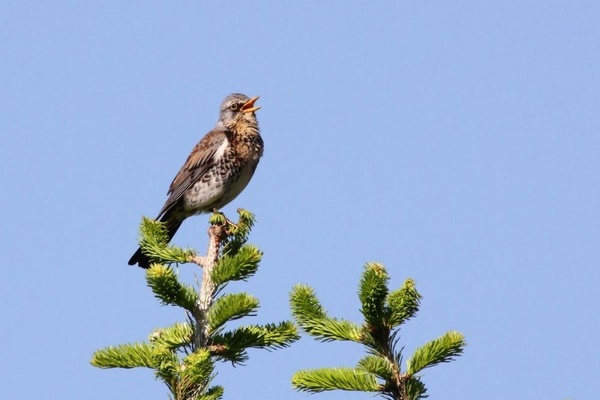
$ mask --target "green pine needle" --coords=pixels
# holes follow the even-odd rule
[[[246,229],[250,229],[254,226],[255,222],[255,215],[251,212],[247,210],[238,207],[237,211],[239,216],[239,220],[238,225],[242,225],[246,227]]]
[[[258,299],[246,293],[239,293],[235,294],[226,294],[216,300],[213,304],[209,311],[208,319],[209,321],[209,332],[214,332],[223,326],[226,322],[239,319],[246,316],[251,316],[255,315],[259,305]]]
[[[216,385],[217,386],[210,387],[206,392],[198,397],[198,400],[220,400],[223,396],[224,392],[224,388],[222,386]]]
[[[147,269],[146,275],[147,285],[151,288],[155,295],[155,297],[159,299],[163,305],[176,305],[182,307],[191,312],[193,311],[198,300],[198,296],[196,292],[192,287],[180,283],[173,269],[161,264],[152,264],[151,268]]]
[[[239,223],[230,222],[222,213],[215,213],[210,219],[211,224],[222,226],[208,230],[212,240],[218,240],[218,260],[211,272],[210,281],[204,279],[200,284],[202,288],[209,288],[210,299],[203,299],[202,306],[207,305],[208,309],[200,309],[199,295],[194,288],[179,281],[177,271],[170,267],[171,263],[188,263],[195,252],[169,246],[168,225],[144,217],[140,227],[140,245],[144,254],[150,258],[151,266],[146,273],[147,284],[162,304],[183,307],[187,312],[188,321],[156,330],[149,336],[149,343],[138,343],[109,347],[95,351],[90,364],[102,368],[127,368],[144,367],[153,369],[156,377],[165,383],[174,399],[221,400],[224,390],[222,386],[208,387],[214,376],[214,361],[227,360],[237,363],[245,361],[248,357],[247,352],[248,348],[275,349],[286,347],[299,338],[296,325],[288,321],[275,324],[243,326],[223,334],[223,328],[227,322],[255,315],[260,303],[255,297],[245,293],[219,295],[228,282],[236,280],[245,280],[255,274],[263,254],[256,246],[245,245],[255,220],[253,214],[243,209],[238,209]]]
[[[405,381],[404,385],[405,399],[408,400],[416,400],[423,399],[429,397],[424,393],[428,392],[424,384],[419,377],[413,376],[409,376]]]
[[[292,312],[294,316],[302,327],[309,324],[312,321],[327,318],[326,312],[320,303],[313,289],[306,285],[295,285],[290,295],[290,301]]]
[[[200,349],[184,358],[181,368],[181,379],[189,382],[196,386],[207,386],[213,376],[214,366],[210,352],[204,349]]]
[[[209,218],[209,223],[212,225],[223,225],[227,224],[227,219],[225,215],[223,213],[219,212],[214,212]]]
[[[255,221],[254,214],[241,208],[237,210],[239,217],[238,223],[234,226],[230,226],[229,233],[230,234],[224,244],[222,254],[235,255],[246,242]]]
[[[409,374],[413,375],[424,369],[444,362],[448,362],[461,355],[466,345],[465,337],[460,333],[455,331],[451,331],[427,343],[415,351],[412,357],[407,360],[407,370]]]
[[[221,257],[218,261],[213,270],[211,275],[212,279],[217,286],[220,286],[230,281],[246,280],[256,272],[263,253],[255,246],[249,245],[243,245],[235,255],[228,254]]]
[[[391,329],[404,323],[409,319],[414,317],[418,311],[420,303],[421,297],[416,288],[414,280],[410,279],[407,279],[401,288],[390,293],[387,297],[387,306],[389,310],[388,324]]]
[[[223,245],[222,254],[235,255],[246,242],[255,221],[255,216],[250,212],[241,208],[237,210],[239,218],[238,222],[235,224],[229,222],[223,213],[219,212],[213,214],[210,219],[210,223],[213,225],[225,225],[227,228],[227,236],[224,241]]]
[[[178,247],[173,246],[169,246],[169,238],[167,232],[166,224],[144,217],[140,226],[140,237],[139,242],[143,252],[146,255],[152,260],[160,262],[173,263],[188,263],[190,256],[194,253],[190,250],[184,250]]]
[[[327,317],[326,312],[318,300],[312,288],[305,285],[296,285],[293,289],[290,295],[290,301],[292,313],[302,330],[321,341],[331,341],[336,340],[360,342],[362,337],[361,328],[356,324],[349,321],[336,319]]]
[[[255,216],[250,212],[241,208],[237,210],[239,217],[238,223],[230,229],[231,234],[238,240],[244,242],[246,241],[251,230],[254,225],[255,221]]]
[[[382,357],[372,355],[368,355],[359,361],[357,369],[364,369],[365,371],[373,374],[385,381],[391,381],[393,378],[393,368],[389,361]]]
[[[177,323],[172,326],[155,330],[150,336],[149,339],[153,345],[166,348],[171,350],[175,350],[180,348],[189,346],[193,335],[193,327],[188,323]]]
[[[344,341],[361,342],[363,335],[359,326],[351,321],[326,318],[328,319],[324,319],[311,321],[310,324],[304,326],[299,323],[303,331],[323,342],[336,341]]]
[[[352,322],[330,318],[311,287],[304,285],[296,285],[289,296],[293,316],[302,330],[322,341],[341,340],[349,340],[361,343],[369,354],[360,360],[356,368],[327,368],[297,372],[292,379],[292,384],[297,390],[315,393],[334,389],[374,392],[392,400],[416,400],[425,398],[426,389],[420,378],[414,374],[425,368],[444,362],[450,361],[461,354],[465,345],[464,337],[459,332],[450,332],[418,349],[408,363],[408,371],[401,374],[402,348],[398,349],[399,329],[393,330],[417,313],[421,297],[417,291],[413,279],[407,279],[401,288],[390,293],[388,289],[389,276],[382,265],[370,262],[365,267],[359,286],[359,297],[362,304],[361,310],[366,322],[360,326]]]
[[[248,359],[246,349],[251,348],[274,349],[287,347],[299,338],[296,327],[292,322],[285,321],[278,324],[268,324],[263,326],[255,325],[251,325],[240,327],[232,331],[211,336],[212,346],[215,350],[215,356],[236,363],[242,363]]]
[[[163,347],[153,347],[153,358],[155,362],[155,375],[162,380],[168,385],[178,379],[180,370],[180,362],[175,352]]]
[[[156,364],[153,354],[153,348],[149,344],[143,343],[135,343],[133,344],[124,344],[116,346],[110,346],[96,351],[92,357],[91,364],[96,367],[103,368],[130,368],[141,367],[154,368]]]
[[[385,300],[388,293],[388,286],[389,277],[385,268],[381,264],[375,263],[369,263],[365,266],[365,270],[361,278],[359,286],[359,296],[362,306],[361,311],[368,325],[373,326],[379,326],[383,324],[384,317],[386,313]]]
[[[354,391],[377,392],[382,389],[378,384],[374,375],[361,370],[349,368],[321,368],[323,369],[306,370],[302,370],[295,373],[292,378],[292,385],[295,389],[312,393],[317,393],[325,391],[338,390]]]

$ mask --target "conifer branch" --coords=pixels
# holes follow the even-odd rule
[[[210,352],[205,349],[200,349],[190,354],[184,358],[181,369],[181,379],[191,383],[193,387],[201,386],[202,387],[206,387],[212,378],[214,367],[213,361]]]
[[[217,286],[222,285],[230,281],[244,281],[256,273],[259,263],[262,258],[262,252],[252,245],[244,245],[239,248],[235,254],[230,253],[226,254],[218,260],[211,270],[211,278]]]
[[[155,330],[149,337],[149,342],[159,347],[171,350],[176,350],[182,348],[186,348],[190,347],[190,344],[193,333],[193,326],[189,323],[177,323],[169,327]]]
[[[295,285],[290,295],[290,301],[294,317],[303,325],[309,325],[313,321],[327,318],[326,311],[320,303],[313,289],[306,285]]]
[[[210,333],[215,332],[227,322],[239,319],[248,316],[254,316],[259,306],[259,301],[254,297],[245,293],[237,293],[235,294],[226,294],[216,300],[209,312],[208,318],[209,330]]]
[[[372,355],[368,355],[359,361],[357,368],[363,369],[367,372],[371,373],[375,375],[379,378],[386,381],[390,381],[394,379],[394,371],[393,364],[389,362],[386,358],[379,356]]]
[[[440,363],[449,361],[461,354],[466,344],[462,335],[457,332],[451,332],[418,348],[408,363],[407,372],[401,370],[402,348],[398,349],[399,326],[416,314],[421,297],[415,288],[414,281],[407,279],[401,288],[391,292],[388,288],[389,277],[386,270],[381,264],[368,263],[360,279],[358,293],[364,320],[361,326],[352,322],[330,318],[311,288],[305,285],[296,285],[290,295],[290,302],[293,315],[301,329],[319,341],[350,340],[362,344],[368,354],[359,361],[356,368],[326,368],[299,371],[292,377],[292,384],[297,390],[315,393],[328,390],[347,390],[375,392],[384,397],[394,400],[414,400],[424,398],[427,389],[416,374],[423,369]]]
[[[124,344],[116,346],[111,346],[97,351],[92,355],[91,365],[101,368],[129,368],[142,367],[153,368],[156,363],[153,354],[153,347],[144,343],[135,343],[133,344]]]
[[[194,310],[192,313],[196,321],[194,333],[193,348],[202,348],[207,346],[209,335],[209,326],[208,315],[217,291],[217,284],[212,278],[212,272],[219,259],[221,243],[226,233],[225,225],[211,225],[208,231],[209,237],[209,243],[206,257],[191,257],[191,261],[202,267],[203,271],[202,280],[199,297]]]
[[[305,370],[298,371],[292,378],[292,385],[298,390],[313,393],[317,393],[325,391],[338,390],[355,391],[376,392],[381,389],[377,382],[376,378],[371,374],[357,369],[347,368],[321,368],[323,369]]]
[[[389,279],[387,272],[382,265],[375,263],[368,263],[359,283],[359,296],[362,306],[361,311],[368,325],[379,325],[386,312],[385,301],[388,292],[387,286]]]
[[[407,279],[401,288],[390,293],[387,297],[386,304],[389,310],[388,325],[391,328],[397,327],[416,315],[418,311],[421,298],[422,298],[416,289],[415,282],[411,279]]]
[[[424,384],[421,380],[420,377],[407,375],[403,380],[402,389],[402,398],[407,399],[413,400],[427,398],[426,394],[427,390]]]
[[[180,283],[173,269],[162,264],[154,263],[148,270],[146,274],[147,283],[154,293],[156,298],[160,300],[163,305],[168,305],[179,306],[191,312],[194,312],[198,299],[198,295],[192,287]]]
[[[451,331],[427,343],[415,351],[412,357],[407,360],[407,369],[410,374],[415,374],[426,368],[433,366],[437,364],[451,361],[456,357],[461,355],[466,344],[464,336],[460,333],[455,331]]]
[[[211,224],[208,230],[209,240],[206,255],[202,256],[190,250],[185,250],[169,245],[166,225],[144,218],[140,228],[142,252],[153,262],[146,273],[146,282],[162,305],[181,306],[187,313],[189,321],[156,330],[150,335],[147,343],[127,344],[98,350],[92,357],[92,365],[102,368],[124,368],[145,367],[153,369],[157,377],[165,383],[175,400],[219,400],[223,395],[224,389],[220,386],[209,386],[215,375],[215,361],[230,361],[237,363],[248,360],[248,348],[276,349],[288,346],[299,337],[295,325],[288,321],[275,324],[241,326],[228,332],[222,333],[228,322],[255,315],[259,306],[259,300],[247,293],[221,294],[227,283],[233,280],[246,280],[256,272],[263,253],[256,247],[245,244],[255,219],[252,213],[239,209],[239,222],[234,224],[221,213],[216,213],[210,218]],[[202,268],[202,280],[197,288],[182,283],[171,263],[194,263]]]
[[[177,393],[180,385],[180,361],[176,353],[166,348],[155,346],[153,349],[153,357],[155,361],[155,372],[156,376],[164,381],[172,390],[172,392]]]
[[[296,285],[293,289],[290,295],[290,302],[293,315],[300,327],[307,333],[322,341],[344,340],[349,341],[360,342],[363,335],[360,327],[355,323],[345,320],[340,320],[328,317],[326,311],[321,305],[312,289],[305,285]]]
[[[274,349],[287,347],[299,338],[295,325],[287,320],[278,324],[268,324],[263,326],[257,325],[250,325],[237,328],[232,331],[219,334],[213,335],[211,348],[213,352],[218,358],[229,361],[235,364],[244,363],[247,359],[247,349],[251,348]]]
[[[237,210],[239,219],[237,224],[230,224],[230,235],[226,240],[223,247],[223,254],[236,254],[242,246],[246,243],[250,232],[255,222],[255,216],[250,212],[241,208]]]
[[[222,398],[223,396],[224,390],[222,386],[214,386],[210,388],[204,393],[197,397],[198,400],[218,400]]]
[[[178,247],[173,246],[169,246],[169,239],[166,226],[162,223],[143,216],[140,228],[140,246],[144,254],[148,256],[152,260],[156,261],[159,260],[166,261],[170,263],[186,263],[193,252],[190,250],[184,250]]]

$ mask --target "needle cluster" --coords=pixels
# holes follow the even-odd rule
[[[143,251],[153,262],[146,273],[147,284],[162,305],[176,306],[185,310],[189,320],[153,331],[147,341],[108,347],[94,352],[91,365],[101,368],[130,368],[143,367],[153,369],[157,378],[164,382],[175,400],[216,400],[222,397],[224,389],[218,385],[211,386],[217,361],[227,361],[238,365],[248,359],[247,350],[251,348],[274,349],[286,347],[299,338],[294,324],[289,321],[262,325],[250,324],[227,330],[228,322],[256,315],[259,307],[259,300],[247,293],[224,293],[225,288],[230,281],[245,281],[255,274],[263,253],[256,247],[246,243],[255,218],[250,212],[239,209],[239,221],[235,224],[226,219],[223,214],[217,213],[211,217],[209,232],[209,243],[206,255],[200,256],[194,251],[170,246],[165,225],[159,222],[144,218],[140,230],[140,244]],[[202,267],[202,280],[197,287],[181,282],[174,267],[179,263],[194,263]]]
[[[388,286],[389,277],[385,267],[376,263],[368,263],[360,280],[358,293],[364,321],[360,324],[345,320],[329,317],[312,289],[304,284],[295,286],[290,297],[292,312],[298,324],[304,332],[322,342],[339,341],[351,341],[362,345],[368,354],[353,367],[325,368],[298,371],[292,378],[292,384],[298,390],[313,393],[334,390],[342,390],[372,392],[387,398],[397,400],[414,400],[426,397],[426,387],[418,374],[424,369],[451,360],[462,353],[466,343],[463,335],[454,331],[448,332],[416,349],[411,357],[407,360],[406,369],[402,370],[402,349],[398,343],[400,327],[407,321],[416,315],[421,298],[412,279],[407,279],[400,288],[390,292]]]

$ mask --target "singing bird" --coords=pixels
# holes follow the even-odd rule
[[[250,98],[243,94],[235,93],[227,96],[221,104],[219,118],[214,129],[207,133],[197,144],[173,180],[167,193],[168,197],[156,219],[166,224],[169,240],[171,240],[184,220],[193,215],[211,212],[228,204],[240,194],[253,176],[263,152],[264,147],[255,113],[260,107],[254,105],[258,97]],[[138,264],[141,268],[148,268],[150,260],[138,248],[127,264],[132,265]]]

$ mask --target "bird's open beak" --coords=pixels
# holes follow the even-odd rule
[[[259,96],[256,96],[247,101],[241,108],[241,111],[245,113],[254,112],[260,109],[261,108],[260,106],[254,107],[255,102],[259,99]]]

